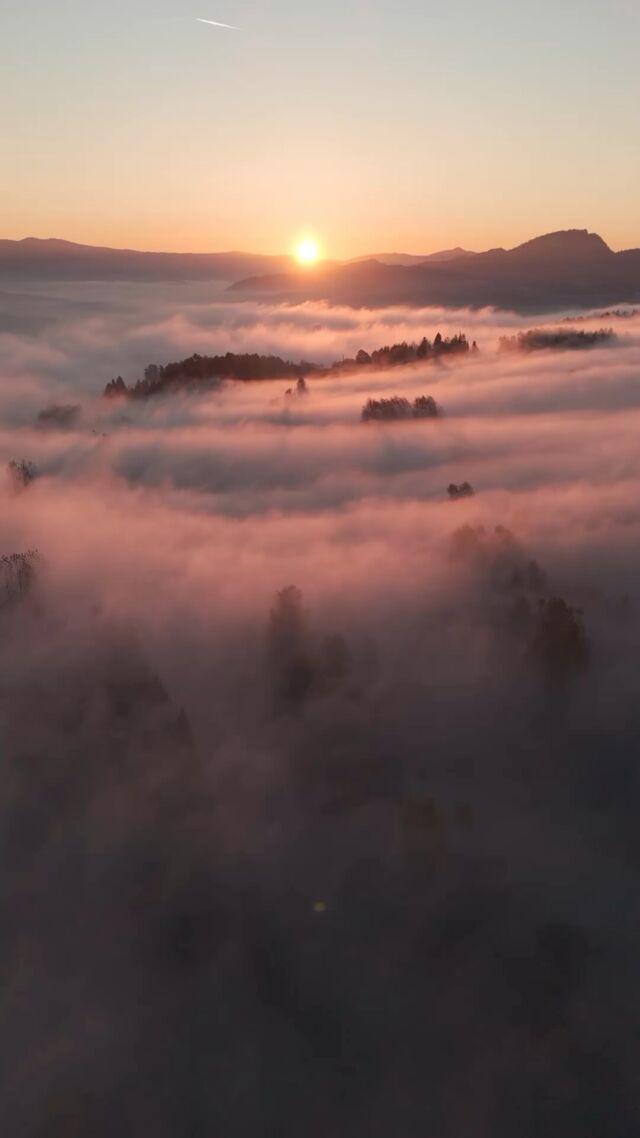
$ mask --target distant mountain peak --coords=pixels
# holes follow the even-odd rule
[[[443,250],[428,254],[408,254],[400,252],[368,254],[353,258],[348,263],[357,263],[374,261],[385,264],[409,266],[423,264],[427,262],[438,263],[457,259],[461,257],[468,258],[476,255],[475,253],[458,246],[454,248]]]
[[[332,303],[376,306],[393,304],[442,305],[452,308],[493,306],[516,311],[549,311],[640,303],[640,250],[612,251],[599,235],[582,228],[547,233],[508,250],[496,249],[470,255],[456,247],[427,257],[405,254],[390,254],[391,263],[379,259],[350,262],[321,262],[312,273],[299,268],[289,255],[271,256],[236,253],[184,254],[97,248],[54,239],[0,240],[0,279],[123,281],[216,281],[238,292],[278,295],[292,299],[323,299]]]
[[[582,256],[614,255],[612,250],[600,236],[585,229],[571,229],[552,232],[532,239],[514,248],[511,253],[519,253],[538,254],[545,257],[556,255],[574,258]]]

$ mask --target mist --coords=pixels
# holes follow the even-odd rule
[[[212,1135],[437,1135],[441,1138],[636,1135],[640,1119],[636,1080],[638,904],[635,900],[638,705],[636,690],[640,553],[640,316],[609,320],[616,342],[581,351],[499,354],[498,339],[532,327],[558,328],[569,312],[537,322],[494,310],[360,309],[230,302],[207,286],[43,286],[0,298],[0,349],[0,573],[0,722],[3,858],[2,1116],[11,1136]],[[258,351],[323,362],[439,331],[478,340],[477,357],[307,378],[308,395],[286,396],[287,381],[227,382],[216,390],[132,402],[101,398],[105,382],[198,351]],[[443,414],[432,422],[362,423],[366,399],[434,396]],[[44,408],[63,404],[79,408],[66,425],[37,420]],[[8,463],[32,462],[34,478],[11,477]],[[474,495],[453,501],[446,488],[465,480]],[[597,312],[577,326],[603,326]]]

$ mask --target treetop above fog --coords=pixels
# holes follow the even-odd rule
[[[612,329],[603,329],[589,331],[570,329],[547,330],[543,329],[533,329],[526,331],[522,331],[515,335],[501,337],[499,341],[499,351],[528,352],[549,349],[583,349],[605,344],[616,340],[616,336]]]
[[[471,346],[463,333],[444,338],[439,332],[431,342],[425,335],[419,342],[403,342],[385,346],[370,353],[362,349],[352,358],[343,358],[328,366],[304,360],[295,362],[273,355],[228,352],[223,355],[207,356],[196,354],[183,360],[163,365],[152,364],[145,369],[144,378],[130,387],[120,375],[106,385],[104,395],[108,397],[143,398],[158,394],[208,385],[214,386],[225,380],[234,380],[243,382],[271,379],[296,379],[299,393],[305,389],[299,385],[306,375],[324,376],[365,367],[383,368],[412,364],[449,355],[465,355],[479,350],[475,341]]]

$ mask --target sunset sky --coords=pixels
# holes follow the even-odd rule
[[[0,188],[0,237],[53,236],[97,244],[197,251],[237,248],[268,252],[287,251],[303,232],[316,234],[326,255],[342,257],[386,250],[426,252],[458,243],[474,249],[515,243],[541,232],[573,226],[597,230],[615,249],[640,244],[637,198],[640,170],[638,132],[640,8],[635,0],[486,0],[458,0],[443,6],[415,0],[329,0],[321,4],[276,0],[71,0],[0,0],[0,117],[4,174]],[[199,17],[236,24],[240,30],[223,30],[196,22]]]

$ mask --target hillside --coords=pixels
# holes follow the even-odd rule
[[[350,259],[350,263],[359,263],[374,260],[387,264],[394,264],[407,266],[421,264],[428,262],[434,263],[454,260],[459,257],[466,258],[476,256],[474,252],[458,247],[451,249],[439,251],[429,254],[384,253],[370,254]]]
[[[496,306],[523,312],[542,312],[560,308],[589,307],[640,300],[640,249],[614,253],[599,236],[584,230],[569,230],[541,236],[510,250],[496,249],[470,257],[413,265],[390,265],[374,260],[324,268],[304,275],[289,272],[249,278],[234,285],[232,291],[260,295],[267,293],[290,299],[325,299],[331,302],[361,305],[396,304],[462,306]]]
[[[566,230],[537,237],[510,250],[498,249],[473,254],[461,249],[446,250],[424,257],[401,253],[344,262],[325,261],[310,269],[299,266],[288,256],[270,256],[240,252],[190,254],[122,250],[81,245],[59,240],[0,241],[0,279],[15,281],[62,280],[135,281],[216,281],[230,285],[231,294],[297,301],[316,299],[355,306],[396,304],[471,307],[495,306],[526,313],[640,302],[640,249],[613,252],[599,236],[584,230]]]
[[[226,252],[207,254],[153,252],[90,246],[54,239],[28,238],[22,241],[0,240],[0,276],[25,279],[110,280],[157,281],[170,280],[217,280],[229,282],[258,273],[269,273],[286,268],[292,263],[287,256],[269,256],[239,252]]]

